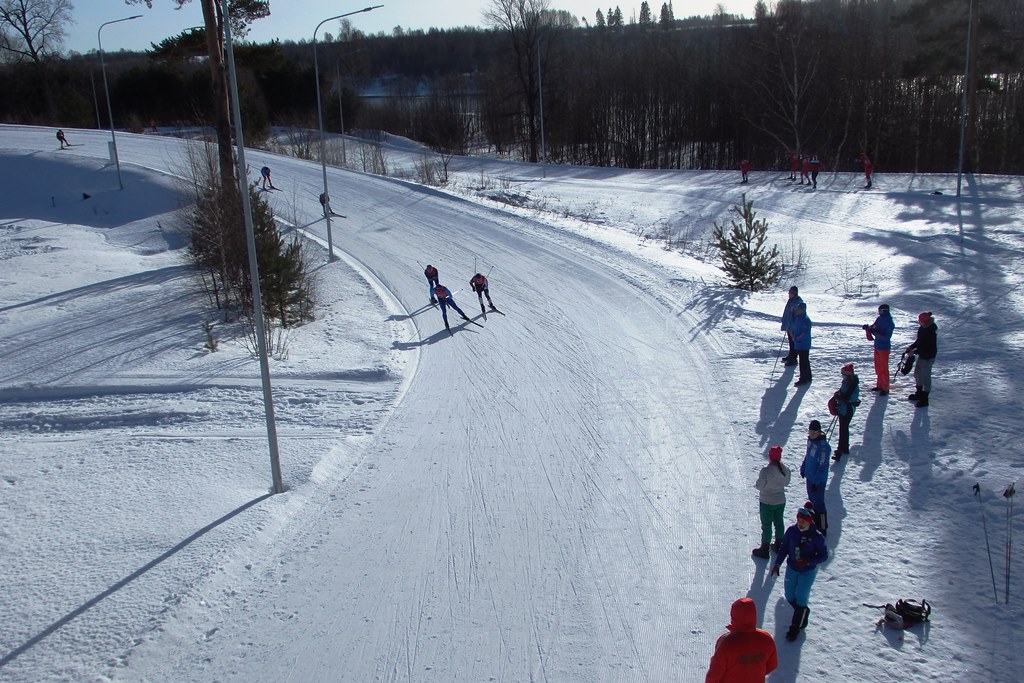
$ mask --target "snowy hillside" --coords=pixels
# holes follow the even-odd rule
[[[337,262],[327,265],[319,164],[252,150],[250,166],[270,165],[278,191],[268,197],[278,216],[319,246],[319,319],[292,334],[287,357],[270,363],[286,493],[272,497],[258,367],[231,325],[218,324],[219,351],[208,353],[201,323],[218,320],[184,264],[184,241],[176,219],[186,142],[168,137],[118,135],[125,189],[119,192],[104,132],[67,130],[72,149],[59,151],[51,129],[0,125],[0,357],[0,573],[5,577],[0,624],[0,681],[237,681],[701,681],[734,598],[754,597],[763,626],[777,638],[780,666],[770,681],[1016,681],[1022,664],[1020,515],[1014,516],[1008,606],[1005,602],[1008,503],[1002,494],[1024,467],[1016,440],[1024,333],[1024,182],[1021,178],[969,177],[958,203],[954,177],[878,174],[872,191],[853,173],[823,173],[816,192],[756,168],[745,186],[736,172],[663,172],[551,167],[457,158],[449,189],[330,168]],[[771,445],[783,445],[786,464],[799,466],[810,419],[829,420],[826,405],[847,362],[855,364],[865,391],[852,425],[852,453],[832,467],[828,489],[830,559],[817,574],[808,629],[792,644],[783,638],[792,611],[765,562],[749,555],[760,537],[754,481]],[[705,241],[745,192],[795,271],[773,291],[752,295],[728,288]],[[914,338],[918,312],[934,311],[940,340],[930,407],[919,410],[904,399],[913,382],[901,376],[889,398],[872,395],[871,346],[861,329],[884,301],[896,319],[893,362]],[[795,389],[793,370],[775,365],[786,288],[798,284],[814,326],[811,388]],[[903,597],[928,599],[934,622],[902,633],[875,626],[881,612],[865,607]],[[429,303],[422,269],[429,262],[478,326],[453,319],[451,337]],[[498,314],[483,316],[467,282],[476,270],[488,274]],[[412,173],[423,154],[402,141],[387,150],[390,168]],[[787,525],[807,494],[797,478],[788,489]]]

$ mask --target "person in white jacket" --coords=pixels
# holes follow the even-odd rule
[[[785,502],[785,489],[791,481],[792,470],[782,462],[782,446],[772,446],[769,450],[769,463],[761,469],[755,487],[759,492],[759,513],[762,532],[760,546],[752,551],[753,556],[765,559],[769,558],[769,544],[771,543],[773,527],[775,532],[775,541],[771,548],[777,551],[781,544],[785,531],[784,520]]]

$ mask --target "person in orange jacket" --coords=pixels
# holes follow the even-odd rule
[[[728,633],[722,635],[717,641],[705,679],[705,683],[764,683],[766,676],[777,668],[778,663],[776,647],[773,637],[767,631],[757,628],[757,611],[756,604],[751,598],[745,597],[735,601],[731,608],[731,622],[727,627]]]

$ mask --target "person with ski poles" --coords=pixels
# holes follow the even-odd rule
[[[810,167],[811,180],[813,188],[816,188],[818,174],[821,170],[822,164],[817,155],[813,155],[809,163]]]
[[[801,386],[809,384],[812,380],[812,375],[809,360],[809,352],[811,348],[811,334],[812,322],[806,313],[806,305],[801,301],[795,308],[795,314],[789,329],[793,340],[793,346],[797,356],[799,368],[799,377],[793,386]]]
[[[769,462],[761,470],[754,486],[759,492],[759,515],[761,526],[761,544],[751,552],[756,557],[768,559],[773,527],[775,531],[775,542],[773,548],[777,553],[781,545],[785,529],[783,520],[786,499],[785,490],[791,480],[792,470],[782,462],[782,446],[772,446],[769,450]]]
[[[796,523],[787,530],[784,536],[782,546],[776,556],[771,573],[777,577],[784,557],[786,561],[786,574],[784,584],[784,596],[794,609],[792,620],[786,635],[787,640],[792,641],[796,639],[800,631],[807,626],[809,618],[809,596],[816,577],[818,565],[827,560],[828,550],[824,536],[815,526],[814,520],[817,510],[809,501],[797,511]]]
[[[433,291],[434,295],[439,303],[446,330],[451,331],[448,320],[447,313],[447,308],[450,307],[460,314],[462,319],[466,321],[472,322],[460,308],[456,304],[449,289],[443,285],[437,284]]]
[[[714,650],[705,679],[705,683],[730,683],[734,681],[764,681],[766,676],[778,667],[777,651],[774,639],[767,631],[757,628],[757,611],[756,604],[752,598],[744,597],[733,602],[731,608],[731,623],[726,627],[728,632],[719,637],[715,644]]]
[[[801,478],[805,479],[808,498],[813,505],[815,525],[823,536],[827,534],[827,513],[824,496],[829,472],[830,458],[832,450],[826,436],[821,430],[821,423],[817,420],[811,420],[809,424],[806,452],[799,471]]]
[[[806,179],[808,186],[811,182],[810,178],[811,166],[810,157],[803,156],[805,157],[801,157],[801,161],[800,184],[803,185]]]
[[[470,280],[471,290],[478,294],[478,298],[482,312],[484,312],[483,298],[486,297],[488,305],[493,311],[497,311],[489,295],[489,285],[486,276],[480,273],[476,273]]]
[[[876,377],[876,385],[870,390],[882,396],[887,396],[890,389],[889,359],[891,351],[891,339],[895,326],[888,304],[881,304],[878,308],[878,315],[872,324],[863,326],[868,340],[873,342],[874,351],[873,360]]]
[[[795,286],[791,286],[788,293],[788,298],[781,319],[781,329],[786,335],[789,347],[789,352],[783,360],[785,366],[791,366],[797,364],[798,357],[794,348],[793,339],[790,329],[795,313],[796,307],[804,303],[798,294],[798,288]]]
[[[751,162],[747,159],[741,159],[739,166],[741,173],[742,178],[741,183],[748,183],[748,176],[751,166]]]
[[[60,143],[60,149],[64,149],[71,146],[66,139],[65,134],[62,129],[58,129],[56,133],[56,137]]]
[[[271,178],[271,169],[267,166],[263,166],[260,170],[261,175],[262,179],[262,189],[267,190],[269,185],[269,189],[277,189],[273,184]]]
[[[856,407],[860,404],[859,395],[859,379],[854,370],[853,364],[848,364],[843,366],[841,370],[842,380],[840,388],[833,395],[839,426],[839,443],[832,460],[838,461],[842,455],[850,453],[849,440],[849,429]]]
[[[872,185],[873,165],[869,157],[862,151],[856,160],[861,164],[862,164],[866,182],[865,189],[870,189]]]
[[[437,301],[435,297],[435,288],[439,286],[439,274],[437,268],[428,263],[424,270],[424,275],[428,281],[428,286],[430,301],[431,304],[437,304]]]
[[[789,156],[789,180],[795,180],[800,167],[800,159],[795,151],[790,151]]]
[[[929,406],[929,395],[931,391],[931,374],[937,352],[937,326],[931,312],[921,312],[918,317],[919,326],[916,339],[906,350],[906,354],[915,354],[916,360],[913,369],[916,387],[916,392],[908,396],[908,400],[915,401],[918,408]]]

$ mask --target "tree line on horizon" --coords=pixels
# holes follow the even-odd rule
[[[365,35],[346,22],[317,46],[325,125],[329,131],[373,129],[417,139],[448,155],[485,151],[523,160],[630,168],[693,169],[734,168],[740,159],[749,159],[755,169],[780,168],[790,151],[820,156],[829,170],[853,170],[857,154],[866,152],[880,170],[892,172],[945,172],[956,170],[962,140],[967,171],[1024,174],[1024,4],[1014,0],[781,0],[770,6],[760,1],[751,19],[722,14],[678,20],[643,3],[638,23],[623,23],[617,7],[602,9],[583,21],[550,7],[550,0],[492,0],[486,14],[488,27]],[[211,124],[216,117],[205,31],[194,31],[161,41],[146,53],[114,52],[105,56],[116,127],[139,131],[153,124]],[[0,121],[72,127],[107,127],[97,56],[92,54],[6,61],[0,68]],[[316,128],[315,78],[311,43],[235,44],[246,139],[258,143],[272,125]]]

